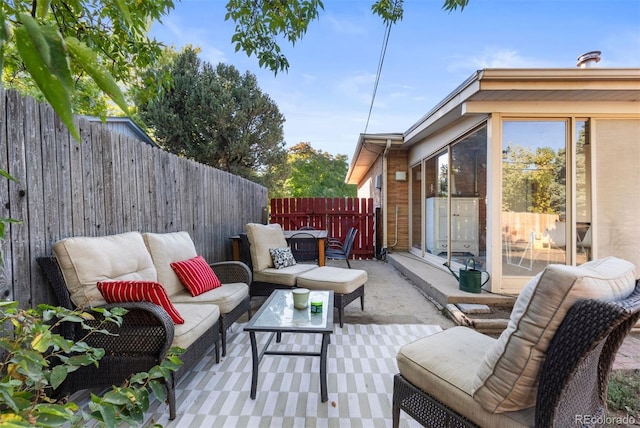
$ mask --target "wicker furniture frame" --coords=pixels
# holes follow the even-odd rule
[[[250,286],[252,279],[252,274],[250,269],[245,263],[234,261],[224,261],[210,264],[216,275],[223,284],[228,283],[244,283]],[[246,312],[249,320],[252,316],[251,301],[250,295],[245,297],[240,304],[236,306],[233,310],[227,313],[221,313],[219,321],[220,327],[220,332],[222,347],[222,356],[226,356],[226,351],[227,337],[226,333],[229,327],[235,322]]]
[[[594,420],[607,414],[607,385],[615,356],[625,337],[640,317],[640,279],[634,291],[627,299],[610,303],[591,299],[578,301],[571,307],[550,343],[545,361],[541,369],[535,412],[535,427],[559,427],[574,426],[576,415],[590,416]],[[400,373],[394,377],[393,407],[393,427],[398,428],[401,409],[425,426],[432,427],[477,427],[474,423],[406,380]]]
[[[63,396],[82,389],[104,388],[120,384],[133,374],[148,370],[162,361],[170,348],[174,334],[174,323],[164,309],[157,305],[145,302],[106,304],[105,308],[121,307],[128,310],[120,327],[110,324],[105,327],[115,335],[91,335],[86,342],[91,346],[104,348],[106,352],[98,367],[90,366],[81,368],[69,374],[64,382],[56,391],[56,395]],[[206,332],[190,345],[180,357],[182,364],[176,372],[172,372],[170,379],[166,383],[170,420],[175,419],[176,411],[175,385],[202,357],[212,345],[215,345],[216,362],[220,361],[219,342],[223,323],[221,314],[220,319]],[[61,271],[55,256],[37,257],[37,261],[53,290],[59,305],[69,309],[75,309]],[[65,323],[60,333],[68,339],[79,340],[85,336],[86,332],[79,329],[76,323]],[[219,266],[225,263],[215,264],[214,271],[222,278],[228,279],[239,274],[227,274],[224,269],[237,270],[237,268]],[[225,328],[239,316],[235,310],[226,315]],[[100,313],[94,313],[98,323],[100,320]],[[244,302],[237,308],[243,308],[240,314],[245,311]]]
[[[364,284],[352,292],[347,294],[334,293],[334,307],[338,309],[339,320],[339,324],[342,329],[343,326],[344,312],[344,308],[349,304],[358,298],[360,298],[361,308],[364,312]]]
[[[252,280],[249,284],[249,293],[250,297],[260,296],[265,297],[270,296],[274,290],[281,289],[290,289],[297,288],[294,286],[290,286],[282,284],[259,281]],[[242,261],[248,266],[250,271],[253,271],[253,268],[250,250],[250,244],[246,233],[240,233],[241,253]]]

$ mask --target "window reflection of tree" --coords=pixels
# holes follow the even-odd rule
[[[538,147],[533,151],[529,148],[509,143],[502,154],[503,160],[503,211],[542,213],[564,215],[566,206],[566,154],[565,149],[561,149],[556,152],[551,147]]]

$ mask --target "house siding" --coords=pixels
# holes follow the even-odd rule
[[[390,150],[387,157],[387,199],[386,208],[387,214],[386,219],[387,231],[387,246],[389,251],[409,251],[409,181],[408,152],[405,150]],[[406,179],[403,181],[396,180],[396,172],[406,172]],[[397,234],[396,231],[396,220],[397,222]],[[396,214],[396,206],[397,208],[397,217]]]

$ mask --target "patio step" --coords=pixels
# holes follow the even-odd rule
[[[459,290],[458,281],[447,271],[434,266],[419,258],[409,253],[398,252],[387,254],[387,262],[393,266],[416,285],[418,287],[444,307],[450,304],[466,303],[475,304],[483,304],[489,306],[512,306],[515,301],[515,296],[498,295],[484,291],[480,293],[470,293]]]

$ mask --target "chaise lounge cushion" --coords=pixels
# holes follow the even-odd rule
[[[314,290],[332,290],[338,294],[349,294],[365,284],[368,279],[367,271],[356,269],[348,269],[324,266],[304,273],[297,277],[297,286]]]
[[[288,247],[287,243],[281,228],[280,224],[275,223],[273,224],[265,225],[254,223],[248,223],[246,227],[247,238],[249,242],[251,250],[251,259],[254,273],[269,268],[275,268],[269,250],[271,249]]]
[[[266,268],[260,271],[254,271],[253,279],[258,282],[262,282],[280,284],[286,286],[295,286],[296,284],[297,276],[305,272],[318,268],[318,265],[308,264],[298,264],[280,269],[270,268]]]
[[[141,234],[137,232],[129,232],[121,234],[99,237],[74,237],[61,240],[53,244],[53,249],[70,293],[71,301],[79,307],[90,307],[102,305],[107,303],[97,288],[97,282],[112,280],[142,280],[158,282],[157,272],[150,255],[147,251]]]
[[[547,349],[550,341],[571,305],[581,298],[590,298],[611,301],[623,299],[629,296],[634,289],[636,273],[634,264],[614,257],[609,257],[578,266],[550,265],[543,272],[532,279],[524,288],[515,303],[507,328],[487,353],[476,374],[473,387],[475,400],[482,404],[489,412],[504,412],[521,410],[535,405],[538,373],[545,358]]]

